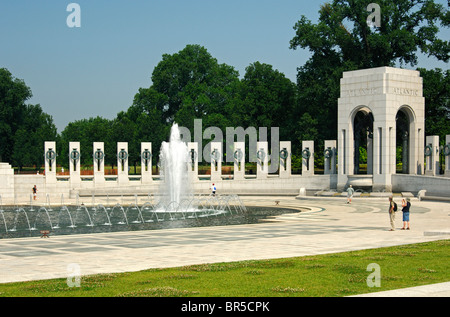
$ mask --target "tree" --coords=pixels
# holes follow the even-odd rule
[[[170,128],[163,118],[163,107],[167,102],[168,99],[166,95],[159,93],[152,87],[148,88],[140,88],[138,92],[135,96],[132,104],[127,111],[127,116],[134,122],[136,122],[135,138],[136,142],[152,142],[152,164],[157,164],[161,144],[166,138]]]
[[[176,122],[189,128],[193,125],[193,118],[201,118],[213,112],[220,112],[224,109],[229,99],[230,88],[238,79],[238,72],[232,67],[225,64],[219,64],[216,59],[212,57],[204,47],[197,45],[187,45],[184,49],[179,52],[172,55],[164,54],[162,60],[155,68],[152,74],[152,80],[153,84],[151,88],[156,92],[164,96],[164,103],[158,103],[157,108],[162,112],[163,120],[170,124],[175,121],[182,119],[187,122]],[[183,115],[177,118],[177,112],[182,110]]]
[[[376,3],[380,5],[381,21],[381,26],[376,28],[368,26],[367,19],[368,15],[367,6],[373,1],[334,0],[333,2],[322,5],[320,11],[319,23],[315,25],[304,16],[294,26],[297,35],[290,42],[292,50],[298,47],[309,49],[315,55],[334,57],[339,56],[341,66],[345,62],[351,62],[357,69],[385,66],[393,66],[397,62],[404,64],[417,65],[417,53],[420,51],[436,58],[447,62],[449,58],[450,47],[448,42],[438,38],[438,24],[448,27],[449,23],[449,12],[432,0],[381,0]]]
[[[0,71],[0,162],[3,161],[10,162],[13,154],[14,138],[17,131],[23,123],[26,108],[25,101],[32,97],[31,89],[25,85],[24,81],[13,77],[11,73],[6,68],[1,68]]]
[[[31,88],[27,87],[23,80],[14,78],[10,72],[3,67],[0,71],[0,161],[4,160],[11,163],[14,166],[18,166],[19,170],[24,166],[36,165],[39,166],[44,162],[43,151],[43,145],[46,140],[57,139],[57,130],[54,124],[51,116],[43,112],[40,105],[28,105],[24,103],[32,96]]]
[[[322,124],[326,124],[328,129],[319,129],[319,139],[335,139],[337,128],[337,101],[339,97],[339,82],[343,72],[359,69],[384,66],[393,66],[397,63],[415,66],[417,62],[417,55],[419,51],[447,62],[449,58],[450,47],[448,42],[438,38],[439,26],[449,27],[449,12],[440,5],[431,0],[381,0],[376,3],[380,5],[381,19],[381,26],[377,28],[371,27],[367,24],[367,5],[373,1],[334,0],[321,6],[319,13],[319,22],[314,24],[304,16],[294,25],[295,35],[290,42],[290,49],[300,48],[309,49],[312,55],[305,65],[299,68],[297,77],[298,95],[298,118],[307,113],[313,116]]]
[[[239,122],[234,123],[238,125],[260,127],[280,127],[284,130],[286,130],[287,121],[295,104],[296,91],[295,86],[285,75],[276,70],[270,65],[258,62],[249,65],[239,87],[239,99],[243,102],[239,105],[239,109],[235,109],[239,115]]]
[[[199,45],[187,45],[184,49],[172,55],[164,54],[162,59],[154,69],[152,75],[152,85],[148,88],[140,88],[134,99],[133,104],[126,113],[135,122],[145,122],[152,125],[150,129],[137,126],[136,140],[152,140],[154,164],[158,158],[161,142],[167,140],[171,125],[175,122],[193,132],[194,126],[194,119],[203,119],[203,126],[216,126],[224,130],[230,124],[229,113],[239,80],[237,71],[231,66],[218,63],[205,48]]]
[[[337,101],[340,95],[340,79],[344,71],[353,70],[352,66],[341,65],[337,57],[331,58],[325,58],[321,56],[314,56],[306,62],[304,66],[298,68],[297,81],[298,92],[297,95],[297,108],[293,117],[297,120],[295,125],[298,128],[293,130],[297,133],[308,134],[315,134],[316,132],[308,130],[312,129],[315,130],[319,127],[312,125],[304,124],[303,119],[298,120],[298,118],[302,118],[305,114],[312,116],[326,128],[317,130],[317,137],[321,140],[332,139],[336,139],[337,123]],[[298,127],[300,124],[303,128],[300,132]]]
[[[23,122],[17,130],[14,137],[13,153],[11,159],[12,165],[19,167],[19,171],[24,166],[28,166],[35,165],[39,167],[44,163],[43,148],[44,142],[50,140],[56,140],[58,136],[56,127],[51,116],[43,112],[40,105],[27,105],[24,113]]]
[[[425,131],[426,135],[439,135],[441,140],[445,140],[445,136],[450,134],[450,70],[441,71],[441,69],[429,70],[418,68],[423,79],[423,94],[425,97]]]

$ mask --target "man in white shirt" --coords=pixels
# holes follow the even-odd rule
[[[354,188],[353,190],[352,185],[349,185],[348,189],[347,190],[347,204],[350,204],[354,193]]]

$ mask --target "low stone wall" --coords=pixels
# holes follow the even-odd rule
[[[301,188],[315,191],[320,190],[334,188],[336,187],[336,175],[321,175],[307,176],[293,175],[289,178],[269,177],[265,179],[224,180],[216,183],[218,193],[228,194],[251,195],[294,195],[298,195]],[[195,192],[208,193],[210,192],[211,181],[201,181],[194,183]]]
[[[0,163],[0,195],[2,199],[2,200],[14,198],[14,190],[15,186],[14,179],[14,172],[10,165],[7,163]]]
[[[450,197],[450,177],[434,176],[424,176],[414,175],[400,174],[392,175],[392,184],[394,192],[408,192],[417,193],[422,190],[426,190],[426,196],[437,196]]]
[[[24,197],[22,196],[29,197],[32,193],[32,189],[35,184],[38,190],[38,194],[45,192],[47,192],[46,187],[45,175],[18,175],[14,175],[15,188],[14,192],[17,197]]]
[[[75,186],[71,183],[69,178],[57,178],[56,182],[51,182],[47,183],[44,175],[14,175],[14,193],[18,201],[24,202],[28,201],[32,192],[32,188],[35,184],[38,189],[38,199],[40,203],[45,202],[47,194],[52,202],[65,198],[71,198],[93,196],[122,196],[145,196],[150,194],[157,195],[161,182],[160,180],[155,180],[149,184],[143,184],[138,180],[130,180],[127,185],[118,185],[117,181],[110,181],[97,184],[92,180],[83,181]],[[335,188],[336,184],[336,175],[320,175],[308,176],[294,175],[289,178],[281,178],[277,176],[270,176],[265,179],[258,179],[251,177],[241,180],[224,179],[219,181],[214,182],[217,188],[217,194],[260,195],[277,195],[281,196],[286,195],[295,196],[299,194],[300,189],[304,189],[310,191],[314,191]],[[209,180],[198,180],[193,182],[192,186],[195,194],[210,194],[212,182]],[[4,198],[14,199],[13,195]]]
[[[156,179],[149,184],[143,184],[134,178],[125,185],[118,185],[117,181],[107,181],[97,185],[93,180],[82,181],[75,186],[71,183],[69,178],[57,178],[56,182],[46,182],[45,175],[14,175],[4,169],[5,174],[2,178],[8,181],[1,181],[0,194],[4,204],[12,203],[16,197],[18,202],[28,202],[34,185],[38,187],[38,200],[41,204],[45,202],[48,194],[52,203],[59,200],[79,197],[96,196],[146,196],[150,194],[157,195],[161,180]],[[265,179],[257,179],[251,176],[242,180],[223,179],[215,182],[218,194],[259,195],[298,196],[300,192],[312,192],[331,189],[336,189],[337,181],[337,174],[329,175],[315,175],[311,176],[293,175],[288,178],[281,178],[277,176],[270,176]],[[426,196],[433,196],[450,197],[450,177],[406,175],[398,174],[392,176],[393,192],[410,192],[415,195],[422,190],[426,190]],[[195,194],[210,194],[212,182],[208,179],[193,181],[193,189]]]

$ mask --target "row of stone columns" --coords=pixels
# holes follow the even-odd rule
[[[427,136],[424,153],[426,162],[424,174],[433,176],[440,174],[439,153],[443,152],[445,157],[445,176],[450,176],[450,135],[446,135],[446,144],[440,148],[438,136]],[[104,142],[93,142],[93,176],[95,183],[100,184],[105,182],[104,150]],[[117,142],[117,182],[124,185],[129,181],[128,168],[128,142]],[[69,167],[71,183],[76,184],[81,183],[80,142],[69,142]],[[152,182],[152,167],[151,163],[152,153],[152,142],[142,142],[141,147],[141,183],[148,183]],[[233,152],[234,169],[233,180],[245,180],[245,161],[246,151],[244,142],[235,142]],[[223,155],[222,142],[211,142],[211,181],[218,181],[222,179],[222,163]],[[267,179],[269,167],[268,142],[257,142],[257,160],[256,179]],[[56,182],[56,142],[45,142],[45,174],[48,182]],[[287,178],[291,177],[291,142],[283,140],[280,144],[279,163],[279,178]],[[324,147],[324,175],[336,174],[337,147],[336,140],[326,140]],[[302,176],[314,175],[314,141],[302,141]],[[194,180],[198,178],[198,144],[191,141],[188,145],[191,160],[189,172]],[[347,174],[343,170],[341,174]]]
[[[70,182],[75,186],[81,183],[80,142],[69,142],[69,162]],[[96,184],[101,184],[105,182],[104,147],[104,142],[93,142],[93,179]],[[125,184],[129,182],[128,167],[128,142],[117,142],[117,184]],[[211,142],[211,181],[218,181],[222,179],[223,146],[221,142]],[[256,156],[257,160],[256,179],[266,179],[269,173],[269,157],[268,142],[257,142],[257,151]],[[235,142],[233,151],[234,171],[233,180],[245,180],[245,159],[246,155],[245,142]],[[151,164],[152,152],[152,143],[144,141],[141,145],[141,183],[148,183],[152,182],[152,168]],[[45,142],[45,174],[48,183],[56,182],[56,142]],[[287,178],[291,177],[291,141],[281,141],[280,145],[279,162],[279,178]],[[302,164],[303,175],[314,175],[314,141],[303,141]],[[336,141],[325,141],[325,174],[336,174]],[[188,146],[190,161],[189,173],[193,179],[198,179],[198,143],[189,141]]]
[[[269,159],[268,142],[257,142],[256,155],[257,160],[256,175],[256,179],[266,179],[269,173]],[[280,178],[289,178],[291,175],[291,141],[280,141],[279,165],[278,170]],[[245,179],[245,157],[246,155],[244,142],[235,142],[233,152],[234,169],[233,180],[241,180]],[[222,176],[221,168],[222,164],[222,143],[218,142],[211,142],[211,180],[216,181],[221,180]],[[314,175],[314,141],[303,141],[302,164],[302,175]],[[325,141],[325,174],[336,174],[336,141]],[[198,163],[194,156],[193,157],[191,172],[196,178],[198,174]],[[188,143],[189,150],[193,153],[198,153],[197,143]]]
[[[446,177],[450,177],[450,135],[447,135],[446,138],[445,145],[441,147],[439,144],[439,136],[426,136],[426,143],[424,152],[425,156],[426,165],[425,170],[425,175],[435,176],[440,174],[439,156],[441,152],[444,154],[445,160],[445,167],[444,174]]]
[[[81,183],[80,146],[80,142],[69,142],[69,163],[70,181],[72,185],[76,186]],[[104,147],[104,142],[93,142],[93,179],[96,184],[102,184],[105,182]],[[117,184],[126,184],[129,182],[128,169],[128,142],[117,142]],[[152,180],[152,166],[151,162],[152,152],[152,142],[143,142],[141,145],[141,183],[150,183]],[[45,173],[47,183],[56,182],[56,142],[45,142]]]

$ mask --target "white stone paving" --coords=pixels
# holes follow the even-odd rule
[[[137,271],[152,268],[176,267],[195,264],[290,257],[339,252],[424,242],[450,238],[450,207],[449,203],[422,201],[413,201],[411,216],[411,231],[403,230],[389,231],[389,220],[387,212],[387,200],[379,198],[355,198],[352,204],[345,204],[346,199],[324,200],[318,199],[298,200],[293,197],[242,197],[245,205],[274,206],[274,200],[280,200],[280,207],[310,207],[310,212],[278,216],[262,223],[233,226],[190,228],[59,236],[54,235],[47,239],[37,237],[0,240],[0,283],[68,277],[68,264],[79,264],[82,275],[105,273]],[[450,287],[441,284],[439,296],[445,294],[450,295]],[[398,230],[402,227],[401,212],[398,212],[396,221]]]

